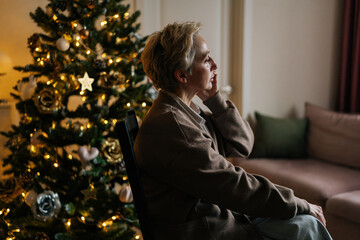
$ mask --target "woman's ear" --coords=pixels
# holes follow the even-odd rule
[[[181,83],[187,83],[187,80],[185,72],[182,70],[177,70],[174,72],[174,76],[177,81]]]

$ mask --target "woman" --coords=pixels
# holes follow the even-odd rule
[[[134,146],[135,153],[140,169],[156,239],[182,239],[186,240],[199,239],[222,239],[226,240],[257,239],[331,239],[322,223],[326,224],[321,208],[296,197],[290,189],[275,185],[264,177],[251,175],[227,162],[226,157],[245,157],[250,154],[253,144],[253,134],[247,122],[242,119],[235,106],[230,102],[223,99],[217,89],[217,65],[211,57],[206,43],[199,33],[200,28],[199,24],[192,22],[170,24],[161,31],[153,34],[149,37],[141,57],[145,72],[156,88],[160,91],[149,112],[143,121]],[[204,113],[191,101],[197,95],[209,109],[212,113]]]

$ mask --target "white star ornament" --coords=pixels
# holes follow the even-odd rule
[[[81,91],[83,91],[87,89],[87,90],[92,91],[92,83],[94,82],[94,78],[89,78],[88,74],[86,71],[83,78],[79,78],[78,80],[81,84]]]

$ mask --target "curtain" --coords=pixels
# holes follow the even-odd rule
[[[360,5],[359,0],[344,0],[344,20],[341,63],[339,97],[339,103],[338,107],[340,112],[360,113]]]

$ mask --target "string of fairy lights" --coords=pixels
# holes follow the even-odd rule
[[[110,55],[104,52],[101,45],[97,44],[95,49],[91,49],[84,41],[89,37],[89,31],[77,21],[73,21],[70,23],[74,33],[73,35],[65,33],[57,40],[55,45],[58,50],[64,52],[71,48],[77,51],[76,57],[81,60],[86,56],[103,61],[109,66],[114,64],[127,63],[138,56],[137,52],[131,53],[128,58]],[[84,83],[79,84],[79,80],[75,74],[70,74],[60,73],[46,81],[46,85],[54,87],[54,92],[40,92],[37,98],[41,102],[41,97],[46,96],[52,96],[54,101],[50,108],[42,106],[38,107],[41,112],[52,111],[61,107],[60,93],[56,88],[59,83],[59,79],[64,82],[68,82],[79,94],[83,103],[87,101],[88,98],[86,90],[91,91],[92,89],[83,89]],[[66,229],[71,229],[72,224],[76,221],[83,224],[95,225],[104,231],[108,231],[116,221],[131,220],[126,218],[119,212],[104,220],[94,223],[90,215],[89,211],[82,211],[79,215],[68,218],[61,219]],[[57,151],[53,152],[39,151],[42,143],[38,138],[40,136],[47,138],[47,134],[40,130],[34,128],[29,137],[35,141],[30,144],[30,153],[40,155],[47,161],[51,161],[51,167],[58,168],[62,166],[57,157]],[[39,37],[32,37],[28,43],[35,61],[38,66],[43,67],[51,63],[52,55],[49,49],[42,47]],[[16,233],[21,233],[22,227],[12,223],[7,217],[12,210],[9,208],[2,208],[0,211],[0,217],[9,229],[6,240],[16,240]],[[112,22],[121,20],[120,12],[110,16],[100,15],[95,22],[95,27],[98,31],[107,27]],[[80,132],[90,131],[94,124],[90,122],[84,123],[72,123],[69,118],[65,124],[67,129],[74,128]],[[113,128],[119,119],[102,119],[95,124],[103,124],[103,127],[107,129]],[[149,106],[145,101],[140,103],[130,101],[125,104],[125,108],[139,107],[145,108]],[[41,176],[41,171],[35,171],[35,166],[30,162],[26,171],[36,176]],[[129,83],[129,79],[122,79],[117,87],[119,91],[123,91]],[[55,23],[59,23],[60,21],[57,15],[47,7],[47,13]],[[21,192],[22,199],[26,204],[31,195],[31,190]],[[86,193],[90,199],[95,190],[94,184],[90,183]],[[33,121],[33,117],[29,116],[25,113],[22,119],[25,123],[29,123]],[[134,36],[121,37],[123,38],[116,37],[115,42],[119,44]],[[101,102],[107,101],[107,94],[100,94],[97,99]],[[56,129],[61,123],[53,121],[51,128]],[[111,38],[117,35],[109,30],[106,37]],[[122,17],[126,20],[130,17],[130,12],[125,12]],[[75,156],[69,152],[67,155],[68,160],[73,160]],[[131,64],[131,76],[135,75],[135,67]],[[141,235],[138,230],[133,239],[140,239]],[[127,176],[123,176],[123,181],[127,181]],[[67,59],[71,62],[76,61],[76,59]],[[120,78],[125,78],[120,72]],[[108,75],[105,71],[102,75]],[[84,75],[84,78],[88,77]]]
[[[0,216],[8,227],[13,229],[9,231],[6,240],[15,240],[16,238],[15,233],[20,233],[21,229],[17,226],[16,226],[12,227],[12,225],[6,218],[6,216],[12,211],[8,208],[4,208],[0,210]],[[97,223],[97,228],[101,228],[105,231],[110,228],[114,221],[120,220],[120,221],[124,219],[124,217],[120,213],[109,218],[104,221],[100,222]],[[63,219],[64,225],[68,230],[71,226],[75,218],[69,218],[67,219]],[[88,223],[86,221],[87,214],[85,213],[80,217],[78,217],[75,219],[84,224]],[[140,239],[142,234],[138,233],[134,235],[134,239]],[[23,197],[25,198],[26,193],[22,193]]]

